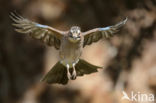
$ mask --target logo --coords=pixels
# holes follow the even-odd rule
[[[129,96],[125,91],[122,91],[123,97],[120,99],[125,100],[133,101],[146,102],[153,102],[155,98],[154,99],[154,94],[150,94],[142,93],[138,92],[136,93],[132,91]]]

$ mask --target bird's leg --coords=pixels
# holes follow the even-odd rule
[[[66,65],[67,69],[67,76],[69,80],[71,79],[71,75],[69,71],[70,67],[69,64]]]
[[[75,80],[77,75],[76,76],[76,72],[75,67],[76,63],[73,63],[72,66],[73,66],[72,79],[73,80]]]

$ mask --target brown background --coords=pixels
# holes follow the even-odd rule
[[[129,94],[131,91],[145,93],[156,93],[156,0],[1,0],[0,3],[0,103],[132,103],[121,99],[123,89]],[[58,52],[53,48],[47,47],[43,44],[37,41],[32,39],[26,35],[22,35],[14,31],[11,25],[12,22],[9,18],[9,13],[14,11],[16,11],[23,16],[37,22],[51,26],[61,30],[68,30],[71,26],[76,25],[80,26],[84,32],[85,31],[97,27],[102,27],[114,24],[126,17],[130,18],[124,28],[115,36],[109,40],[99,41],[99,42],[85,48],[82,57],[83,58],[92,64],[104,66],[104,69],[96,73],[78,78],[74,81],[70,81],[67,86],[53,85],[48,85],[40,82],[41,77],[48,72],[51,68],[58,60]]]

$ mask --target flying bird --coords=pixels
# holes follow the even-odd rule
[[[40,24],[27,19],[17,14],[11,12],[10,17],[14,22],[12,26],[16,26],[15,31],[19,32],[20,33],[29,34],[32,38],[37,39],[49,46],[52,46],[59,50],[59,55],[60,59],[47,74],[43,77],[42,81],[43,81],[49,84],[55,83],[62,84],[64,85],[68,83],[68,80],[75,80],[77,76],[83,76],[84,74],[88,74],[92,73],[97,72],[97,69],[101,68],[101,67],[93,65],[82,59],[80,59],[80,57],[82,53],[84,47],[98,41],[103,38],[110,38],[120,30],[126,22],[127,18],[124,20],[112,26],[105,27],[101,28],[96,28],[82,33],[80,27],[76,26],[71,27],[70,30],[66,31],[61,31],[56,29],[49,26]]]

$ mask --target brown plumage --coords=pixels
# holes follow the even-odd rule
[[[15,30],[20,33],[28,34],[35,39],[41,40],[44,43],[49,46],[53,46],[57,49],[59,50],[59,54],[60,58],[59,62],[55,64],[55,66],[46,74],[42,80],[50,84],[52,83],[67,84],[68,80],[72,80],[76,79],[77,76],[81,76],[85,74],[89,74],[95,72],[97,72],[98,66],[95,66],[81,59],[80,58],[81,55],[84,47],[93,43],[98,41],[103,38],[108,38],[112,36],[119,31],[121,27],[126,23],[127,19],[127,17],[125,20],[118,23],[116,25],[110,26],[103,28],[97,28],[90,30],[86,32],[81,32],[81,31],[80,27],[76,26],[70,27],[72,28],[68,31],[61,31],[53,28],[49,26],[43,25],[33,22],[18,15],[13,13],[11,13],[10,18],[14,21],[13,26],[17,27],[16,28]]]

